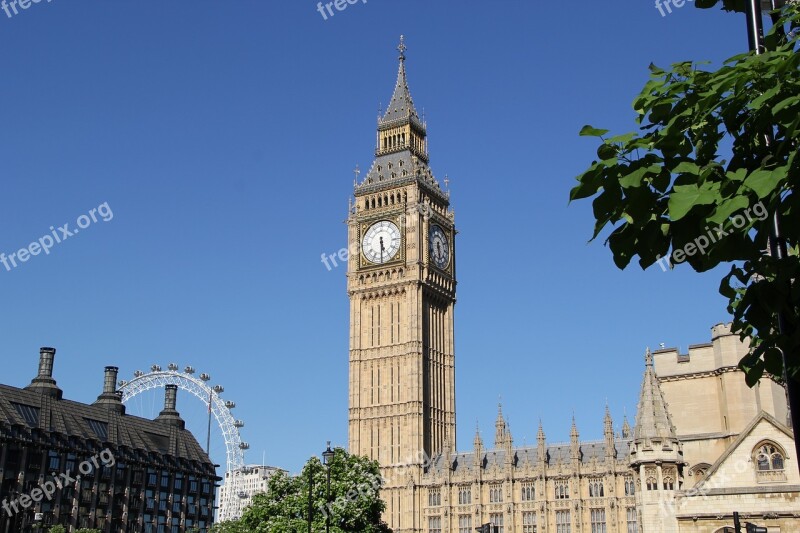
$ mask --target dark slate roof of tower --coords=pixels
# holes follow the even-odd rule
[[[633,440],[666,439],[677,440],[675,429],[668,411],[668,407],[655,372],[652,354],[648,347],[645,357],[646,365],[637,412]]]
[[[409,151],[407,150],[377,156],[365,178],[355,188],[356,193],[362,194],[399,186],[408,183],[417,182],[424,186],[430,193],[441,198],[444,202],[449,203],[447,195],[441,188],[432,171],[428,165]]]
[[[381,123],[392,123],[396,121],[414,118],[419,123],[419,118],[412,99],[408,85],[405,67],[405,52],[406,48],[401,35],[401,41],[398,50],[400,51],[398,73],[395,87],[393,94],[386,112],[381,120]]]
[[[214,470],[213,464],[201,446],[190,432],[162,422],[125,414],[102,404],[91,405],[64,399],[58,400],[49,397],[35,390],[22,389],[6,385],[0,385],[0,436],[14,438],[37,432],[49,434],[67,441],[76,438],[82,442],[93,440],[102,445],[110,444],[118,447],[123,446],[147,453],[154,453],[197,462],[199,468],[207,470],[213,475]]]

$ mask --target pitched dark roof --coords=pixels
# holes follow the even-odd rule
[[[64,399],[57,399],[35,390],[22,389],[6,385],[0,385],[0,438],[13,439],[21,435],[44,434],[56,435],[65,440],[94,441],[104,446],[126,447],[148,455],[153,453],[197,462],[213,472],[213,464],[201,446],[189,431],[164,421],[152,420],[126,414],[106,404],[91,405]]]
[[[595,458],[602,463],[606,460],[606,446],[604,441],[580,442],[581,458],[581,464],[589,463]],[[571,463],[570,444],[557,444],[546,447],[548,460],[548,464],[552,466],[560,462],[567,464]],[[474,470],[476,465],[475,452],[451,454],[453,471],[468,470]],[[538,449],[534,447],[513,448],[517,466],[527,462],[534,466],[538,461]],[[485,451],[482,455],[485,468],[505,465],[506,452],[501,449]],[[630,440],[619,439],[614,442],[617,458],[628,458]],[[443,454],[439,454],[432,460],[429,473],[441,473],[445,467]]]

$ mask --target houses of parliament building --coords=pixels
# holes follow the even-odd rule
[[[397,81],[389,106],[378,120],[375,161],[356,187],[347,222],[349,250],[359,250],[348,261],[347,286],[350,304],[349,393],[349,452],[379,461],[385,481],[380,495],[386,503],[384,518],[395,533],[471,533],[481,524],[492,523],[503,533],[719,533],[732,531],[734,510],[747,522],[770,528],[768,533],[800,531],[800,481],[784,388],[768,377],[749,389],[736,365],[749,348],[723,324],[712,327],[709,341],[689,347],[687,354],[671,348],[645,352],[643,377],[634,428],[625,420],[617,430],[608,410],[603,421],[603,440],[581,441],[573,419],[570,443],[550,444],[540,424],[535,447],[517,447],[501,410],[496,419],[494,442],[484,442],[477,432],[470,448],[456,451],[454,308],[456,297],[456,230],[448,193],[441,188],[429,165],[426,125],[417,113],[407,84],[405,46],[401,40]]]

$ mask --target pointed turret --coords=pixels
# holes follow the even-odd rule
[[[667,440],[676,441],[677,439],[665,399],[655,372],[652,353],[648,347],[645,356],[645,372],[643,380],[634,431],[634,440],[639,441],[660,440]]]
[[[509,468],[515,464],[515,458],[516,456],[513,447],[513,439],[512,434],[510,428],[510,423],[506,422],[505,430],[503,438],[502,447],[504,452],[505,464]]]
[[[504,445],[506,437],[507,426],[502,411],[502,405],[498,403],[498,413],[495,425],[496,429],[494,445],[495,449],[499,449]]]
[[[624,416],[623,420],[622,433],[622,439],[626,439],[630,438],[631,434],[631,429],[627,419],[627,416]]]
[[[541,420],[540,418],[539,425],[537,435],[537,456],[540,463],[545,463],[547,458],[546,439]]]
[[[607,460],[612,459],[616,457],[616,453],[614,439],[613,422],[608,405],[606,404],[604,420],[604,431],[605,449],[605,453]]]
[[[379,124],[383,124],[392,123],[396,121],[408,121],[415,120],[422,127],[421,123],[413,102],[408,85],[405,67],[405,53],[406,47],[404,41],[404,36],[400,35],[400,43],[397,49],[400,53],[397,79],[393,94],[386,112],[380,120]]]
[[[578,432],[574,416],[573,416],[572,420],[572,424],[570,436],[570,455],[573,462],[579,462],[580,458],[580,453],[579,432]]]
[[[478,425],[476,422],[476,431],[473,443],[476,466],[477,468],[481,468],[483,457],[483,451],[484,447],[482,439],[480,434],[480,430]]]
[[[674,521],[674,515],[665,519],[663,512],[665,501],[670,503],[676,489],[680,491],[684,463],[681,443],[677,438],[661,388],[655,372],[652,354],[648,348],[645,355],[645,370],[630,450],[630,467],[638,472],[642,489],[637,495],[637,504],[641,505],[642,523],[660,524],[658,531],[677,531],[677,525]]]

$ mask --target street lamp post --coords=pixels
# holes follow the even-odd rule
[[[327,441],[327,449],[322,453],[323,461],[326,467],[327,475],[327,484],[326,503],[328,506],[325,513],[326,519],[326,533],[330,533],[330,468],[335,454],[334,453],[330,446],[330,441]]]
[[[749,49],[759,55],[765,53],[762,11],[774,11],[784,6],[785,0],[746,0],[746,11]],[[784,367],[784,378],[786,386],[787,400],[791,421],[792,428],[795,435],[800,428],[800,386],[795,377],[789,375],[787,363],[791,355],[782,351]],[[779,207],[775,208],[770,223],[770,235],[769,240],[770,252],[775,259],[781,260],[787,256],[787,248],[785,240],[781,237]],[[783,335],[791,336],[791,327],[784,312],[779,310],[778,317],[779,332]],[[767,147],[773,146],[774,141],[771,132],[766,134],[765,141]],[[795,438],[796,457],[800,457],[800,439]],[[773,23],[777,23],[778,17],[774,14],[772,17]]]

